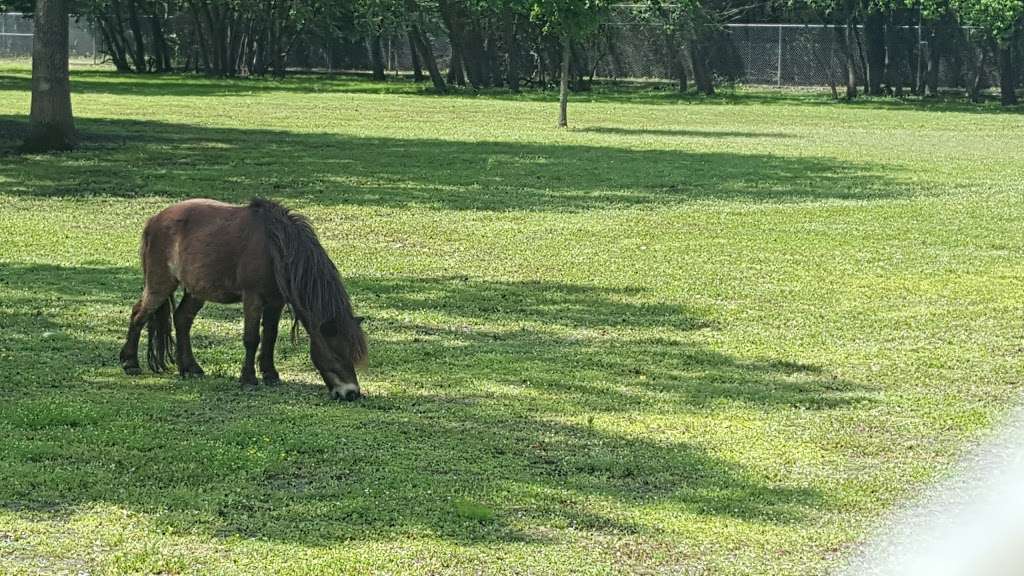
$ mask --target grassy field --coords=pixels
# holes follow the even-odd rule
[[[120,76],[84,68],[73,73],[74,106],[84,143],[75,154],[0,157],[0,574],[217,574],[442,573],[765,575],[821,574],[840,563],[888,510],[949,470],[959,452],[998,422],[1021,392],[1024,255],[1024,114],[991,107],[873,101],[841,106],[823,94],[734,91],[709,100],[654,90],[602,90],[572,99],[569,131],[556,130],[554,94],[432,96],[406,84],[376,84],[350,79],[300,78],[280,82]],[[280,344],[283,387],[244,391],[235,383],[243,355],[239,308],[208,305],[194,328],[196,354],[209,376],[197,382],[166,375],[123,376],[116,361],[130,306],[139,293],[138,239],[144,219],[170,202],[195,195],[242,202],[255,194],[279,199],[309,215],[344,277],[371,341],[371,367],[361,380],[368,398],[356,404],[331,403],[309,363],[306,342]],[[0,66],[0,147],[17,143],[28,111],[28,70]]]

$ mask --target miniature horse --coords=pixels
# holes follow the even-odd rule
[[[127,375],[139,374],[138,345],[142,328],[148,326],[148,365],[156,373],[166,368],[168,348],[172,345],[171,314],[177,336],[175,362],[181,377],[200,377],[204,373],[194,358],[190,338],[191,325],[206,300],[221,303],[243,303],[245,356],[240,377],[242,385],[256,385],[255,358],[260,341],[259,326],[262,318],[263,336],[258,363],[266,385],[281,382],[274,365],[274,350],[282,308],[289,305],[297,321],[309,332],[311,360],[325,382],[333,399],[355,400],[361,396],[355,367],[366,362],[367,346],[360,319],[353,315],[350,301],[338,273],[306,218],[270,201],[256,198],[247,206],[238,206],[205,199],[191,199],[171,206],[149,219],[143,232],[140,251],[145,284],[142,296],[133,308],[126,342],[120,353],[120,362]],[[173,295],[180,284],[185,292],[175,310]]]

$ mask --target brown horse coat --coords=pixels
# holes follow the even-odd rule
[[[335,267],[306,219],[273,202],[257,199],[244,207],[206,199],[191,199],[171,206],[150,218],[144,229],[140,250],[145,283],[143,294],[134,307],[121,362],[127,374],[138,374],[137,346],[142,326],[149,326],[148,361],[154,372],[166,367],[166,352],[171,342],[171,313],[174,293],[180,284],[185,293],[173,313],[174,327],[178,337],[174,360],[182,377],[199,376],[203,373],[192,353],[189,333],[195,317],[206,301],[222,303],[242,302],[245,316],[244,340],[246,352],[240,379],[245,384],[256,384],[254,360],[260,341],[259,327],[262,319],[263,331],[260,365],[265,383],[280,381],[272,359],[282,309],[287,304],[310,335],[312,360],[334,397],[354,400],[360,393],[354,367],[366,361],[366,342],[358,318],[353,315],[349,298]]]

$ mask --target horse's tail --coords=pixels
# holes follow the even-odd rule
[[[175,304],[173,293],[161,306],[154,311],[147,322],[148,336],[148,343],[147,360],[149,368],[154,372],[161,372],[167,368],[169,364],[174,364],[174,354],[169,352],[174,346],[171,317]]]

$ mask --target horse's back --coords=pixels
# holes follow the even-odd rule
[[[263,226],[252,214],[250,208],[208,199],[190,199],[165,208],[147,222],[143,236],[142,259],[146,275],[169,275],[197,298],[221,302],[237,302],[243,291],[263,287],[268,270]]]

